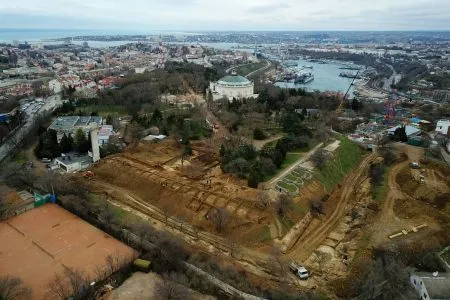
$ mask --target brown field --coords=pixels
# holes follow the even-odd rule
[[[95,267],[103,264],[108,255],[124,257],[131,257],[135,254],[133,250],[105,233],[55,204],[47,204],[0,223],[0,275],[9,275],[21,278],[26,286],[33,289],[33,299],[50,299],[46,296],[48,283],[56,273],[62,273],[65,268],[73,268],[84,272],[93,278]]]
[[[193,156],[181,166],[181,155],[182,149],[173,141],[167,140],[160,143],[141,144],[136,148],[116,156],[110,157],[97,164],[92,170],[95,174],[94,180],[90,181],[91,191],[98,193],[106,193],[105,186],[108,185],[108,197],[122,202],[124,197],[134,199],[155,207],[172,217],[183,220],[201,230],[226,237],[231,234],[242,245],[258,247],[276,237],[278,235],[267,236],[267,227],[274,227],[276,215],[273,209],[264,209],[259,203],[257,197],[259,190],[248,188],[246,180],[240,180],[228,174],[223,174],[220,168],[217,155],[212,151],[213,147],[207,142],[196,142],[191,145],[194,151]],[[229,224],[225,230],[219,233],[215,229],[210,217],[218,207],[228,211],[231,217]],[[293,223],[301,219],[304,213],[292,213],[291,219]],[[207,182],[211,178],[211,185]]]

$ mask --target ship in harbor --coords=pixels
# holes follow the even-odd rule
[[[303,73],[298,73],[294,80],[294,83],[299,84],[305,84],[310,82],[314,80],[314,75],[310,72],[301,72]]]
[[[284,64],[283,65],[287,67],[297,67],[298,65],[298,63],[296,62],[290,61],[286,61],[282,63]]]
[[[342,72],[338,75],[341,77],[350,78],[358,78],[356,79],[362,78],[356,74],[358,73],[350,72]]]

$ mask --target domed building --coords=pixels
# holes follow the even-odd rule
[[[211,82],[210,85],[209,90],[212,94],[214,100],[223,99],[221,98],[227,97],[231,102],[233,98],[239,99],[246,98],[255,98],[259,95],[254,94],[254,83],[242,76],[236,75],[228,75],[215,82]]]

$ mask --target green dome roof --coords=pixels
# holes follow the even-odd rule
[[[235,85],[237,86],[242,85],[246,85],[251,83],[248,79],[242,76],[238,75],[227,75],[219,80],[218,83],[220,84],[231,85]]]

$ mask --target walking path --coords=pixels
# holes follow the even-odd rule
[[[245,77],[247,77],[247,78],[258,72],[269,68],[271,65],[270,61],[267,60],[266,63],[266,65],[246,75]]]
[[[301,164],[308,160],[314,152],[324,145],[321,143],[308,152],[303,156],[299,158],[299,160],[283,171],[275,177],[271,179],[268,183],[269,187],[274,187],[278,181],[287,175]]]

